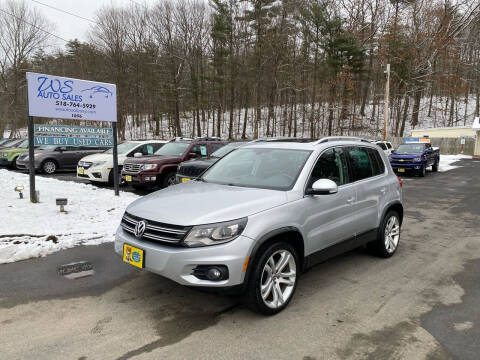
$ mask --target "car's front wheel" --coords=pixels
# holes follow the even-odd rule
[[[419,171],[419,176],[421,177],[425,177],[426,173],[426,166],[424,165],[422,165],[421,169]]]
[[[56,172],[57,168],[57,164],[54,161],[50,160],[46,160],[42,165],[42,169],[44,173],[48,174],[52,174]]]
[[[176,184],[176,179],[175,181],[176,176],[174,172],[170,172],[172,173],[168,173],[164,176],[162,184],[162,187],[168,187]]]
[[[283,242],[273,244],[265,249],[254,264],[247,290],[247,301],[254,310],[265,315],[273,315],[283,310],[288,304],[292,298],[296,288],[299,269],[299,265],[298,256],[295,250],[290,244]]]

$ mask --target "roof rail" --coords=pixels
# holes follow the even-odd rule
[[[328,142],[339,141],[357,141],[371,143],[371,141],[370,140],[358,137],[348,136],[328,136],[321,139],[312,143],[316,145]]]

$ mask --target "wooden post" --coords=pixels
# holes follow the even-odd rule
[[[389,116],[389,97],[390,77],[390,64],[387,64],[385,74],[386,72],[387,76],[385,88],[384,109],[384,119],[383,136],[383,140],[386,140],[387,136],[387,123]]]

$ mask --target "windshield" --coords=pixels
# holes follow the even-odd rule
[[[396,151],[396,153],[402,153],[413,154],[422,153],[424,150],[424,145],[422,144],[401,144]]]
[[[43,145],[36,148],[39,150],[53,150],[57,148],[57,145]]]
[[[118,154],[123,154],[128,152],[134,148],[135,147],[139,145],[139,143],[135,142],[123,142],[117,146],[118,152]],[[113,148],[111,148],[107,150],[106,149],[105,153],[112,154],[113,152]]]
[[[19,146],[16,147],[20,148],[28,148],[28,140],[25,140],[21,142]]]
[[[272,149],[271,148],[241,148],[231,152],[225,156],[207,170],[202,179],[207,182],[236,186],[280,190],[288,190],[292,188],[303,167],[311,152],[304,150]]]
[[[158,150],[153,154],[158,155],[178,156],[182,156],[183,154],[187,149],[190,145],[190,143],[186,142],[171,142],[164,145]]]
[[[3,146],[7,146],[12,145],[19,140],[17,139],[8,139],[4,141],[3,141],[1,145]]]
[[[224,156],[243,144],[245,144],[240,142],[241,143],[233,143],[227,144],[214,152],[210,155],[213,157],[220,158]]]

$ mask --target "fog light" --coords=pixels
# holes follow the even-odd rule
[[[222,275],[222,274],[219,269],[212,267],[207,272],[207,278],[210,280],[214,281],[220,279],[220,278]]]

